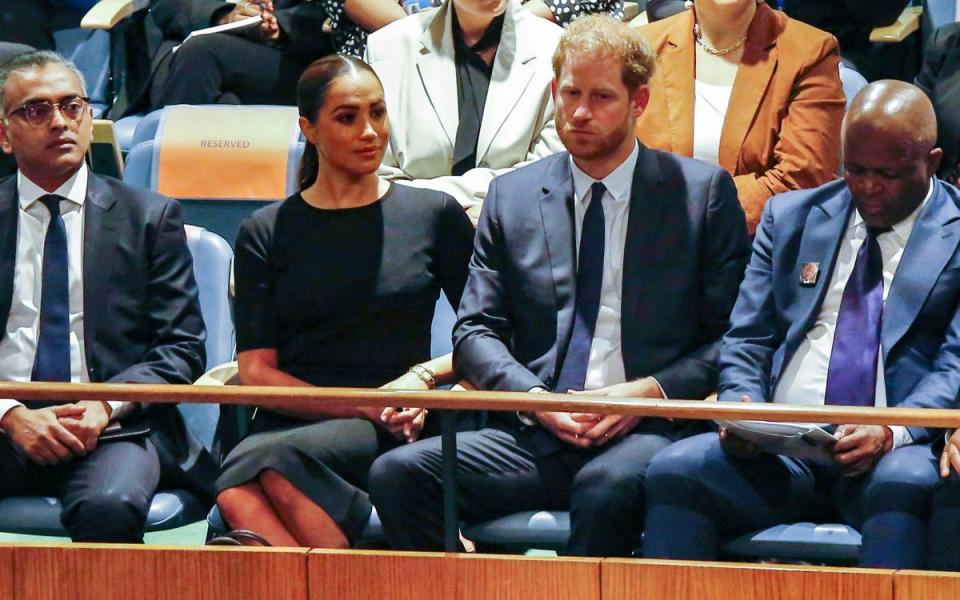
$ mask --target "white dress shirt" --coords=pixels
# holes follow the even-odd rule
[[[695,80],[695,90],[693,141],[693,158],[715,165],[719,164],[719,146],[725,118],[728,108],[733,85],[716,85]]]
[[[601,181],[606,189],[601,201],[603,205],[605,230],[604,259],[600,303],[584,386],[585,391],[626,382],[621,343],[621,314],[623,259],[629,212],[632,182],[639,149],[635,144],[630,156]],[[584,215],[591,201],[591,186],[597,181],[578,168],[571,158],[574,190],[576,246],[578,253]]]
[[[858,212],[853,210],[838,251],[835,267],[816,321],[806,334],[793,357],[785,367],[774,394],[774,402],[790,404],[824,405],[828,371],[838,316],[844,288],[853,270],[859,250],[866,237],[866,225]],[[920,206],[906,218],[893,226],[892,230],[877,237],[883,261],[883,298],[885,303],[898,266],[918,216],[928,202],[933,190],[933,184],[931,180],[927,194]],[[882,350],[878,358],[876,385],[875,407],[887,407]],[[911,444],[913,440],[906,427],[892,426],[894,447]]]
[[[14,282],[11,306],[3,337],[0,341],[0,381],[30,382],[37,346],[39,325],[44,241],[51,218],[49,210],[39,199],[49,193],[18,171],[17,180],[19,210],[18,215]],[[85,163],[75,174],[52,193],[61,196],[60,209],[66,232],[68,257],[70,373],[72,382],[89,382],[84,347],[83,308],[83,219],[88,177],[88,171]],[[14,399],[0,399],[0,420],[11,409],[22,404]],[[123,402],[111,401],[112,416],[116,417]]]

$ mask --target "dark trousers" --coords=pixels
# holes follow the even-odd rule
[[[655,458],[648,470],[646,484],[647,509],[644,549],[645,557],[700,560],[717,560],[721,543],[727,538],[779,524],[802,520],[827,521],[839,518],[858,529],[862,535],[860,566],[896,568],[920,568],[925,564],[926,527],[932,493],[939,477],[930,445],[912,445],[892,450],[865,476],[842,478],[836,468],[768,454],[749,460],[732,459],[721,449],[717,433],[708,433],[677,442]]]
[[[525,432],[504,427],[457,434],[457,489],[461,519],[474,522],[519,511],[539,509],[570,509],[572,534],[564,554],[588,556],[628,556],[637,545],[642,531],[644,478],[646,469],[654,454],[671,443],[671,426],[660,420],[651,420],[648,427],[645,422],[630,435],[599,449],[564,448],[542,456]],[[377,509],[388,541],[393,548],[405,550],[443,550],[441,451],[440,438],[432,438],[394,449],[377,459],[370,472],[370,497]]]
[[[295,105],[297,81],[306,66],[282,50],[233,34],[211,34],[190,40],[173,53],[159,66],[151,87],[151,102],[154,108],[177,104],[274,104]]]
[[[927,567],[931,569],[943,570],[960,571],[960,476],[953,470],[950,477],[939,482],[933,496],[928,537]]]
[[[156,449],[149,440],[119,441],[100,444],[93,453],[63,465],[41,466],[32,462],[5,437],[0,437],[0,496],[36,495],[52,495],[60,497],[62,508],[61,521],[75,542],[141,542],[150,505],[161,476],[161,468]]]

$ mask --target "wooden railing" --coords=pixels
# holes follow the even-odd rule
[[[431,409],[515,411],[546,410],[690,419],[748,419],[768,421],[898,425],[952,428],[960,426],[960,410],[806,406],[765,403],[721,402],[606,397],[581,394],[535,394],[515,392],[463,391],[407,391],[355,388],[270,387],[256,386],[210,386],[130,384],[16,383],[0,383],[0,397],[22,400],[119,400],[149,403],[185,403],[252,404],[268,408],[295,400],[306,404],[315,403],[333,406],[416,406]]]

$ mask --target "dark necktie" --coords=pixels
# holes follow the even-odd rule
[[[602,200],[605,190],[604,184],[596,181],[591,188],[591,201],[584,215],[581,231],[576,278],[576,291],[574,323],[566,354],[554,389],[558,392],[583,389],[599,309],[603,275],[605,232],[605,221]]]
[[[51,219],[45,236],[42,265],[42,282],[38,342],[31,380],[36,381],[71,381],[69,335],[69,301],[67,241],[64,223],[60,211],[60,196],[47,195],[39,199],[50,211]]]
[[[861,246],[852,272],[845,286],[841,301],[828,370],[825,398],[826,405],[874,406],[883,305],[883,262],[877,236],[891,229],[867,227],[867,237]]]

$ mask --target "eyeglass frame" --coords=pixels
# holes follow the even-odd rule
[[[90,98],[78,95],[70,95],[56,101],[42,100],[24,103],[17,108],[0,117],[1,120],[6,120],[15,115],[23,113],[22,117],[25,122],[32,126],[40,126],[49,123],[54,114],[53,109],[60,112],[64,119],[74,122],[79,122],[83,117],[86,110],[90,105]],[[32,106],[38,105],[47,105],[51,107],[51,112],[45,121],[34,123],[28,118],[24,112]],[[76,118],[71,118],[64,112],[63,103],[81,99],[84,105],[81,109],[80,115]]]

